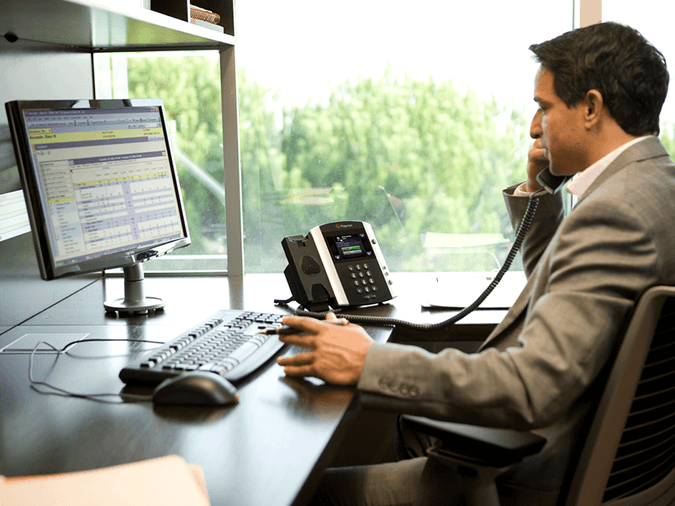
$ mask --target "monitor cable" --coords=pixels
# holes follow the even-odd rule
[[[152,401],[151,396],[135,395],[120,393],[101,393],[85,394],[73,392],[64,389],[53,385],[45,381],[36,380],[33,375],[33,364],[35,355],[40,350],[41,354],[56,355],[58,357],[63,354],[69,354],[67,350],[71,347],[78,344],[90,342],[122,342],[145,343],[162,345],[164,342],[136,339],[83,339],[70,342],[60,349],[45,341],[38,342],[32,350],[29,357],[28,376],[31,388],[35,391],[43,395],[56,395],[65,397],[78,398],[109,404],[124,404],[128,402],[137,402]],[[38,349],[43,344],[50,348],[50,350]],[[107,399],[111,397],[122,398],[118,400]]]

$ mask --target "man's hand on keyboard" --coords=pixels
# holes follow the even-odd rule
[[[280,335],[279,338],[282,342],[306,348],[309,352],[290,357],[281,357],[277,360],[278,364],[284,366],[285,373],[289,376],[313,376],[330,383],[347,385],[357,383],[361,373],[367,352],[373,341],[361,326],[350,324],[343,325],[330,322],[339,322],[333,313],[329,313],[324,321],[306,317],[292,316],[283,318],[282,323],[300,330],[305,334]]]

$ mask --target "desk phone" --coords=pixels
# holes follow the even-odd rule
[[[306,237],[301,235],[285,237],[281,242],[289,264],[284,272],[294,299],[303,307],[311,311],[326,311],[329,307],[340,308],[367,305],[384,302],[396,296],[390,274],[373,230],[369,223],[358,221],[339,221],[318,226],[310,230]]]

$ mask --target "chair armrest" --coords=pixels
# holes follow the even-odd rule
[[[538,453],[546,442],[545,438],[532,432],[493,428],[439,421],[423,417],[410,415],[402,415],[403,419],[408,426],[417,431],[436,437],[442,441],[442,447],[437,449],[437,453],[446,454],[455,459],[465,461],[467,465],[476,465],[499,468],[507,467],[520,461],[527,456]]]

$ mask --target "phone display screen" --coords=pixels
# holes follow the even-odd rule
[[[357,233],[355,234],[350,234],[326,237],[326,241],[333,257],[336,261],[343,260],[348,260],[365,257],[370,257],[373,255],[372,250],[369,246],[366,233]]]

